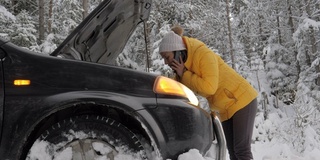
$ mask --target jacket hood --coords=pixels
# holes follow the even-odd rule
[[[65,58],[98,63],[111,64],[117,56],[121,53],[127,42],[127,41],[139,23],[148,19],[151,7],[151,0],[105,0],[87,16],[85,20],[80,23],[73,31],[55,51],[51,53],[51,55]]]

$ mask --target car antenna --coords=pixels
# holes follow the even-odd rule
[[[150,68],[149,65],[149,49],[148,45],[149,47],[148,43],[147,34],[148,36],[147,31],[147,23],[144,19],[143,23],[144,25],[144,31],[145,45],[146,59],[146,71],[149,72],[150,72],[149,69]]]

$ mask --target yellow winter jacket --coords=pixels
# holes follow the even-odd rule
[[[254,99],[257,97],[257,92],[246,80],[227,64],[223,60],[220,56],[215,53],[210,49],[202,42],[196,39],[191,38],[187,37],[183,37],[183,39],[187,49],[187,59],[184,64],[187,69],[183,74],[180,81],[196,93],[204,97],[206,97],[209,103],[211,110],[218,111],[220,115],[220,120],[224,121],[231,118],[237,111],[243,108],[247,105]]]

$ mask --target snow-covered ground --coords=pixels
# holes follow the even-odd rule
[[[303,154],[299,154],[293,151],[287,144],[283,144],[276,141],[272,141],[270,142],[259,142],[252,145],[252,149],[255,160],[318,160],[320,156],[320,149],[316,148],[310,151],[307,151]],[[187,152],[178,156],[178,160],[214,160],[214,157],[206,156],[202,156],[197,149],[192,149]],[[46,144],[40,142],[35,149],[33,153],[38,155],[34,156],[43,160],[50,160],[48,153],[44,149]],[[55,160],[71,160],[71,150],[66,150],[66,151],[56,156]],[[135,160],[134,156],[126,154],[121,154],[114,158],[117,160]],[[97,160],[109,160],[106,158],[102,157]],[[228,160],[228,154],[227,157]],[[33,158],[30,159],[33,160]]]
[[[318,160],[320,156],[319,144],[317,144],[318,139],[318,135],[314,132],[312,128],[306,128],[305,132],[306,138],[305,136],[306,149],[303,150],[303,152],[299,152],[288,141],[294,132],[288,133],[285,132],[289,123],[285,123],[286,119],[285,117],[279,118],[285,114],[279,109],[278,112],[272,113],[268,116],[270,119],[264,120],[264,114],[258,113],[256,119],[255,126],[253,137],[252,151],[255,160]],[[181,154],[178,158],[178,160],[215,160],[214,145],[210,150],[206,156],[202,156],[197,149],[192,149],[185,153]],[[38,142],[32,149],[32,155],[30,160],[42,159],[43,160],[49,160],[51,159],[46,148],[48,144],[43,142]],[[55,155],[55,160],[71,160],[71,150],[66,149],[61,154],[61,152]],[[122,152],[114,158],[117,160],[135,160],[134,155],[129,155],[124,152]],[[98,145],[93,146],[102,153],[106,149]],[[97,160],[109,160],[105,157],[101,157]],[[290,112],[290,108],[286,108],[286,112]],[[160,160],[158,157],[153,160]],[[303,144],[298,144],[298,149],[299,147]],[[229,157],[227,154],[227,160]]]
[[[312,128],[306,128],[305,133],[305,141],[306,149],[301,153],[297,151],[301,144],[297,144],[297,148],[292,147],[292,143],[291,143],[286,140],[286,136],[288,137],[287,139],[290,140],[290,138],[294,132],[290,133],[285,132],[287,124],[284,117],[281,118],[277,115],[282,115],[282,111],[276,112],[269,115],[270,119],[264,120],[263,114],[259,114],[256,118],[256,127],[254,131],[253,137],[255,140],[252,145],[252,149],[254,160],[319,160],[320,158],[319,137]],[[180,155],[179,160],[213,160],[213,157],[204,157],[199,154],[199,151],[193,149],[188,152]],[[274,132],[274,136],[270,137],[270,135],[266,132]],[[259,141],[256,139],[260,139],[262,141]],[[281,130],[282,127],[285,130]],[[227,154],[227,160],[229,157]],[[299,136],[299,134],[296,135]]]

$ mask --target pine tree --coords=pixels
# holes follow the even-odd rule
[[[9,12],[5,7],[0,5],[0,35],[1,38],[10,39],[9,35],[8,34],[13,32],[12,25],[12,23],[13,25],[16,19],[16,17]]]
[[[131,68],[136,70],[147,71],[145,70],[146,58],[145,46],[144,37],[143,28],[142,24],[140,24],[134,33],[130,38],[125,48],[122,53],[121,53],[117,59],[117,65],[122,66],[127,68]]]
[[[61,0],[57,0],[53,8],[52,19],[52,31],[55,35],[56,38],[55,43],[58,44],[62,43],[63,40],[70,34],[73,29],[75,29],[82,20],[82,8],[81,3],[77,0],[67,0],[69,1]]]
[[[9,33],[11,38],[11,41],[17,45],[28,48],[29,47],[38,45],[37,44],[37,40],[36,35],[35,37],[37,31],[35,25],[34,26],[35,22],[32,19],[32,17],[30,17],[28,12],[24,10],[22,10],[16,17],[16,24],[15,22],[12,26],[13,30]]]
[[[318,82],[320,75],[319,69],[320,63],[320,53],[319,55],[320,44],[315,42],[320,40],[319,31],[314,28],[320,28],[319,17],[317,14],[320,10],[319,6],[320,2],[309,0],[307,5],[300,9],[300,20],[298,23],[296,31],[293,34],[293,39],[298,52],[297,59],[301,65],[301,73],[299,77],[298,85],[296,95],[296,102],[293,106],[296,112],[296,116],[295,119],[297,127],[303,127],[307,125],[314,125],[317,120],[316,116],[320,111],[320,85]],[[310,11],[314,11],[313,13]]]

